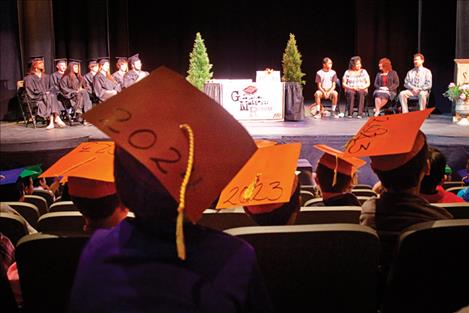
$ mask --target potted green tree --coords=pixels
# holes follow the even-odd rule
[[[192,52],[190,54],[190,61],[189,68],[187,72],[188,76],[186,78],[191,84],[200,90],[204,92],[204,84],[213,77],[213,72],[211,72],[213,65],[210,63],[206,48],[203,41],[201,34],[197,31]]]
[[[295,35],[290,33],[290,35],[283,55],[282,64],[283,71],[282,80],[284,82],[285,108],[285,120],[293,121],[304,120],[304,98],[302,92],[302,85],[306,84],[303,78],[306,74],[301,71],[302,58],[301,54],[298,50]]]

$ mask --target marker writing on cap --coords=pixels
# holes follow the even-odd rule
[[[381,123],[386,123],[390,118],[375,117],[373,121],[369,123],[369,125],[362,130],[347,143],[346,148],[347,153],[357,153],[363,150],[368,150],[374,138],[380,136],[385,135],[390,130],[384,125]]]

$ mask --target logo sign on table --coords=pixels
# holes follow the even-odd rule
[[[194,223],[200,217],[204,209],[208,208],[221,191],[235,175],[256,150],[256,146],[252,138],[238,122],[218,104],[189,83],[180,75],[164,67],[159,67],[147,77],[87,112],[84,117],[112,138],[116,143],[144,165],[165,187],[172,197],[179,202],[180,189],[189,159],[189,140],[186,132],[179,127],[184,123],[191,127],[194,137],[194,157],[193,168],[186,191],[186,214]]]
[[[290,144],[285,144],[265,146],[259,148],[251,158],[233,179],[224,189],[218,201],[217,208],[226,208],[242,206],[289,202],[294,182],[295,174],[296,169],[301,147],[301,143],[292,143]]]

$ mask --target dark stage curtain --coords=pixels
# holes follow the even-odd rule
[[[456,58],[469,58],[469,2],[466,0],[457,0],[456,35],[456,52],[455,54]]]

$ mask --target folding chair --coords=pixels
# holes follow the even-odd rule
[[[88,239],[86,235],[68,237],[36,233],[38,234],[26,235],[18,242],[15,253],[20,280],[25,312],[66,312],[68,306],[70,294],[76,269],[79,261],[80,255]]]
[[[213,210],[205,210],[203,213],[201,218],[198,222],[198,224],[206,227],[222,231],[226,229],[237,227],[251,226],[255,226],[257,225],[245,212],[243,208],[237,208],[233,209]]]
[[[16,244],[20,238],[28,234],[28,230],[27,230],[24,218],[13,213],[2,212],[0,215],[0,228],[2,233],[9,238],[12,243],[16,246]]]
[[[397,255],[389,276],[385,299],[382,312],[455,312],[465,306],[469,305],[469,298],[466,286],[469,279],[469,219],[459,219],[455,220],[443,220],[416,224],[404,230],[399,237]]]
[[[225,232],[243,239],[250,243],[256,251],[259,266],[271,297],[276,312],[377,312],[376,291],[379,249],[379,240],[375,231],[363,225],[343,224],[326,224],[322,225],[262,226],[229,229]]]
[[[24,80],[20,80],[18,81],[17,82],[17,98],[22,114],[25,125],[25,127],[28,127],[29,123],[32,123],[34,128],[36,128],[36,112],[37,108],[34,108],[28,96],[24,86]]]
[[[34,205],[38,208],[40,216],[48,212],[48,206],[47,202],[43,197],[35,195],[25,195],[25,199],[24,202],[29,203]]]
[[[338,206],[332,207],[302,207],[299,212],[296,219],[295,225],[316,224],[346,223],[359,224],[359,219],[361,212],[361,207],[355,206]]]

